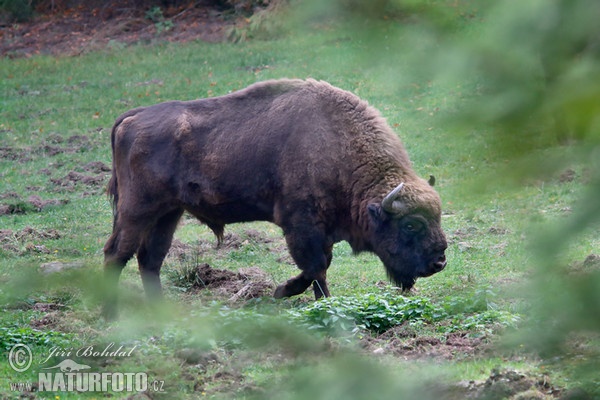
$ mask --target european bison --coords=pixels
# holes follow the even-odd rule
[[[225,224],[260,220],[272,222],[282,228],[289,250],[301,273],[278,287],[273,295],[278,298],[301,294],[313,283],[315,297],[329,296],[326,273],[332,259],[332,245],[344,239],[355,252],[370,251],[380,256],[390,279],[404,289],[411,289],[417,277],[426,277],[444,269],[447,243],[441,227],[441,203],[438,195],[428,182],[418,177],[400,140],[375,109],[356,96],[322,81],[285,79],[257,83],[245,89],[220,97],[183,102],[173,101],[130,110],[117,119],[112,130],[113,173],[108,186],[108,194],[113,197],[114,217],[113,232],[104,248],[107,282],[110,293],[103,312],[110,317],[116,312],[116,288],[121,270],[132,256],[136,253],[145,291],[150,298],[160,297],[162,292],[159,274],[162,262],[168,251],[180,217],[186,210],[207,225],[221,242]]]

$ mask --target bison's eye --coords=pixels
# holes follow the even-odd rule
[[[403,225],[403,229],[408,232],[412,233],[416,233],[421,231],[422,230],[424,226],[423,222],[420,221],[416,219],[411,219],[409,220],[404,222]]]

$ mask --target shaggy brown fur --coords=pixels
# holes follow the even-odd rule
[[[302,292],[314,281],[315,296],[329,295],[326,283],[326,271],[330,263],[333,243],[343,240],[348,241],[356,252],[371,251],[380,256],[391,279],[405,288],[411,288],[417,277],[430,275],[444,268],[446,242],[440,226],[441,203],[438,195],[428,183],[415,175],[408,156],[399,139],[376,110],[354,95],[322,81],[308,80],[280,80],[258,83],[225,96],[184,102],[169,102],[128,111],[117,119],[112,131],[113,171],[108,190],[114,201],[114,230],[104,249],[109,288],[115,287],[121,270],[129,259],[136,253],[146,292],[153,298],[161,293],[159,271],[182,212],[188,211],[210,227],[221,241],[225,224],[258,220],[271,221],[282,228],[291,254],[302,273],[277,288],[275,297],[291,296]],[[381,207],[382,198],[401,182],[405,184],[397,199],[404,211],[392,214]],[[107,303],[106,314],[114,313],[114,291]]]

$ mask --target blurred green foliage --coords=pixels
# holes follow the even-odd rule
[[[33,9],[30,1],[24,0],[0,0],[0,22],[22,22],[30,20],[33,15]]]
[[[478,179],[477,184],[493,193],[518,184],[533,184],[547,180],[569,168],[581,168],[587,184],[569,217],[554,223],[535,235],[531,259],[536,267],[530,288],[532,308],[535,321],[525,335],[517,338],[546,356],[571,357],[573,340],[581,335],[589,340],[600,334],[600,267],[575,271],[561,256],[561,252],[578,239],[579,234],[597,228],[600,220],[600,25],[600,3],[596,0],[458,1],[383,0],[374,1],[337,0],[325,4],[315,1],[302,2],[298,26],[320,23],[332,23],[341,26],[348,38],[362,44],[358,56],[363,66],[381,72],[382,86],[395,87],[424,79],[447,90],[449,100],[438,123],[445,129],[454,129],[456,137],[477,133],[484,136],[480,156],[504,160],[505,168],[496,169]],[[575,373],[600,367],[598,345],[589,345],[582,356],[585,360]]]

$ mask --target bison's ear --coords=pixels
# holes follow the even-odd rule
[[[433,187],[435,185],[436,179],[434,175],[430,175],[428,181],[429,185]]]
[[[389,214],[383,210],[383,209],[380,204],[376,203],[372,203],[368,205],[368,211],[372,221],[376,222],[380,222],[385,220],[387,219]]]

